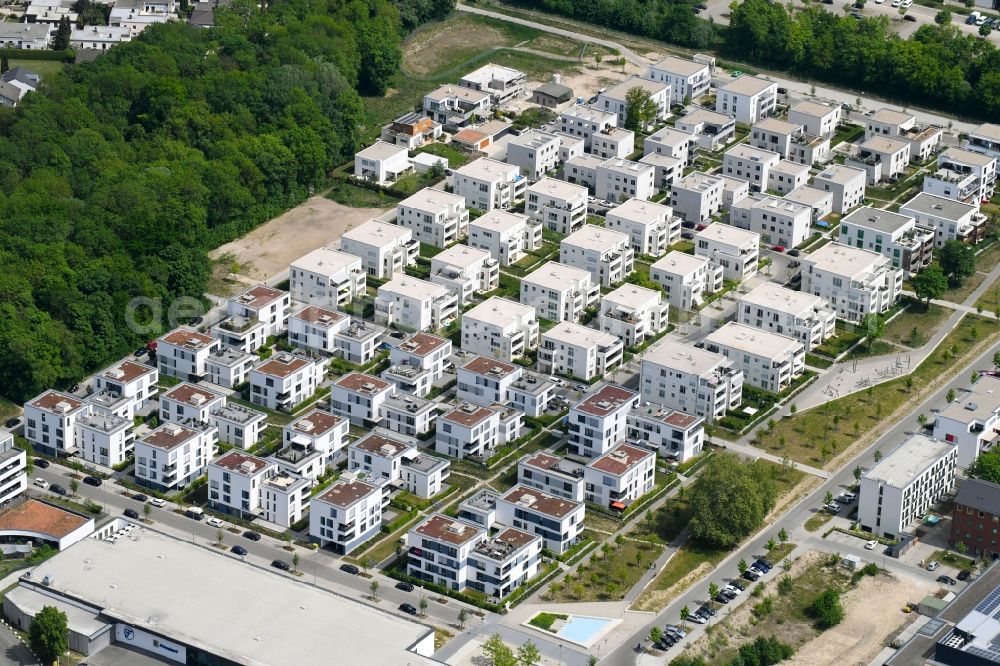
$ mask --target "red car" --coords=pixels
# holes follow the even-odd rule
[[[772,247],[772,249],[777,252],[784,252],[785,250],[784,246],[777,245]]]

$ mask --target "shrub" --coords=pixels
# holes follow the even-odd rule
[[[840,600],[840,592],[833,588],[827,588],[815,598],[813,602],[806,609],[808,615],[814,619],[816,628],[822,630],[830,628],[840,623],[844,617],[844,610]]]

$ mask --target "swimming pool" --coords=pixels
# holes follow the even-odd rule
[[[592,640],[613,622],[612,619],[571,615],[557,633],[558,637],[587,647]]]

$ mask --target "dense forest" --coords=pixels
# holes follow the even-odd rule
[[[821,3],[791,13],[785,4],[768,0],[747,0],[733,7],[728,28],[696,17],[693,0],[510,0],[512,4],[533,8],[692,48],[715,49],[736,60],[769,67],[864,91],[873,92],[901,101],[988,120],[1000,121],[1000,51],[990,41],[963,34],[953,25],[923,25],[907,40],[893,33],[887,17],[861,18],[829,12]]]
[[[170,301],[179,296],[201,296],[208,276],[206,252],[306,198],[310,186],[322,186],[332,168],[355,151],[364,110],[359,93],[381,94],[398,69],[402,34],[419,23],[450,11],[454,0],[275,0],[262,10],[249,0],[234,0],[228,9],[217,12],[217,27],[205,30],[178,23],[151,26],[136,40],[115,48],[92,63],[72,67],[14,109],[0,108],[0,393],[20,401],[47,387],[70,384],[148,339],[126,327],[125,307],[136,296]]]

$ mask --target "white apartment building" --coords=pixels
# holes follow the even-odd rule
[[[172,376],[183,380],[200,381],[206,373],[206,361],[210,355],[221,347],[221,341],[189,328],[181,327],[158,339],[156,347],[156,357],[159,373],[166,376]]]
[[[209,421],[209,416],[212,409],[225,406],[227,402],[225,394],[185,382],[174,387],[161,396],[159,403],[159,417],[162,422],[174,422],[187,425],[194,423],[205,423]]]
[[[538,352],[538,367],[540,371],[568,376],[586,381],[596,377],[601,377],[612,368],[620,364],[623,358],[624,346],[622,339],[617,336],[571,322],[562,322],[542,334]]]
[[[697,223],[706,222],[713,215],[721,209],[723,197],[724,183],[722,178],[696,171],[689,174],[672,185],[671,190],[670,204],[674,212],[685,221]]]
[[[166,493],[182,488],[205,472],[210,457],[214,454],[218,434],[214,427],[193,428],[175,423],[165,423],[135,442],[135,478],[138,485],[155,489]]]
[[[590,151],[591,155],[601,159],[626,158],[635,151],[635,135],[631,130],[615,127],[596,134],[591,137],[592,141]]]
[[[24,436],[34,449],[53,456],[67,456],[78,452],[75,440],[76,420],[90,413],[90,405],[71,395],[52,390],[48,390],[30,401],[24,404]]]
[[[227,304],[227,313],[230,318],[238,318],[258,322],[264,326],[263,331],[265,338],[277,335],[286,328],[290,309],[290,293],[262,285],[257,285],[230,299]]]
[[[916,118],[911,114],[890,109],[882,108],[867,118],[865,130],[865,140],[870,139],[874,136],[895,137],[900,137],[908,130],[915,126]]]
[[[586,224],[588,192],[586,187],[546,177],[527,188],[525,213],[530,220],[544,225],[548,229],[567,235],[580,228]]]
[[[982,202],[988,200],[994,194],[997,168],[997,161],[995,157],[956,148],[947,148],[938,157],[937,170],[924,176],[923,191],[929,194],[943,197],[978,206]]]
[[[385,332],[384,329],[361,319],[352,319],[348,327],[335,333],[335,343],[340,354],[351,363],[360,364],[366,363],[374,358],[375,352],[381,335]]]
[[[668,56],[650,67],[647,75],[651,80],[670,85],[672,103],[679,104],[691,103],[709,91],[711,81],[710,66],[673,56]]]
[[[715,111],[731,116],[739,123],[751,125],[774,112],[777,99],[777,84],[766,80],[747,75],[743,75],[717,88],[717,93]]]
[[[901,269],[892,268],[890,259],[879,253],[835,243],[831,243],[801,258],[802,272],[801,291],[822,297],[836,311],[839,318],[854,323],[860,322],[867,314],[885,312],[897,301],[902,289],[903,273]]]
[[[655,183],[655,168],[651,165],[620,158],[611,158],[597,166],[596,173],[595,195],[598,199],[602,199],[613,203],[622,202],[630,198],[648,200],[654,196],[657,191]]]
[[[863,170],[841,165],[834,164],[827,167],[821,172],[815,176],[812,187],[832,193],[833,197],[832,206],[832,211],[839,214],[844,214],[864,201],[867,181],[866,172]]]
[[[543,452],[527,454],[518,461],[517,472],[517,480],[519,485],[539,490],[546,494],[579,502],[584,501],[584,470],[583,465]]]
[[[542,241],[542,222],[536,219],[529,221],[525,215],[494,209],[475,220],[470,221],[469,226],[468,246],[488,251],[502,266],[509,266],[524,257],[526,253],[539,247]]]
[[[640,164],[648,165],[654,167],[654,184],[656,188],[660,190],[669,191],[674,182],[679,181],[683,176],[684,164],[680,159],[656,153],[651,153],[642,157],[638,160]]]
[[[494,296],[463,314],[461,319],[462,349],[478,355],[501,359],[509,362],[537,346],[539,327],[534,307]]]
[[[27,490],[27,456],[26,451],[16,447],[13,434],[4,430],[0,429],[0,501],[9,501]]]
[[[446,327],[458,314],[458,298],[448,287],[409,276],[403,275],[379,287],[375,305],[375,322],[387,326],[394,325],[405,329],[419,331],[440,329]]]
[[[808,185],[804,185],[784,195],[786,200],[805,205],[811,209],[813,224],[818,223],[833,212],[833,196],[831,192],[825,191]]]
[[[695,255],[707,258],[710,262],[723,267],[724,278],[742,282],[757,273],[760,238],[758,233],[737,228],[730,225],[716,223],[709,225],[695,235]]]
[[[386,184],[394,182],[402,175],[411,169],[407,148],[384,142],[380,140],[355,154],[354,177],[380,184]]]
[[[721,265],[711,263],[707,258],[690,255],[679,251],[673,251],[650,266],[650,279],[664,288],[669,306],[685,310],[694,310],[700,307],[705,297],[721,289],[723,285],[723,270]]]
[[[802,126],[798,124],[773,118],[764,118],[752,126],[748,142],[750,146],[779,154],[781,159],[788,159],[793,138],[802,134]]]
[[[381,403],[379,411],[381,417],[380,426],[389,430],[408,437],[421,437],[433,432],[438,414],[436,408],[437,402],[407,393],[398,392],[388,397]],[[384,372],[383,379],[391,379]]]
[[[346,329],[351,323],[350,317],[333,309],[310,305],[291,315],[288,321],[288,341],[291,345],[327,355],[333,355],[337,350],[336,335]]]
[[[639,344],[647,338],[656,336],[669,327],[668,302],[663,299],[661,291],[626,283],[601,298],[598,326],[604,332],[618,337],[628,347]]]
[[[564,164],[562,178],[567,182],[571,184],[583,186],[589,191],[593,192],[596,187],[597,177],[597,167],[607,159],[590,154],[573,157]]]
[[[617,114],[610,111],[605,111],[593,106],[578,104],[568,108],[559,115],[559,131],[571,136],[583,138],[585,149],[589,151],[591,147],[593,135],[618,125],[618,119]]]
[[[493,105],[500,105],[523,94],[526,77],[524,72],[511,68],[489,63],[459,78],[459,85],[472,90],[491,93]]]
[[[627,416],[631,409],[639,405],[639,394],[618,385],[602,384],[570,409],[567,419],[568,435],[568,453],[590,459],[603,455],[625,439],[627,430]]]
[[[864,206],[859,208],[842,218],[837,242],[854,247],[866,249],[882,254],[891,259],[893,268],[901,268],[906,276],[911,276],[931,264],[934,245],[934,232],[926,228],[918,227],[914,218],[907,215]]]
[[[507,390],[507,405],[521,411],[527,416],[537,418],[545,414],[551,400],[555,394],[556,386],[552,381],[533,373],[526,373],[520,378],[511,383]]]
[[[802,101],[789,109],[788,116],[789,122],[800,125],[806,134],[818,137],[832,137],[835,133],[842,116],[841,106],[825,104],[811,101]]]
[[[211,328],[211,334],[222,342],[223,348],[234,349],[249,355],[265,345],[267,339],[266,326],[258,320],[241,316],[229,316]]]
[[[418,332],[390,349],[390,365],[406,364],[428,372],[433,382],[442,378],[445,366],[453,349],[450,339],[422,332]]]
[[[481,356],[478,356],[457,369],[457,400],[485,407],[496,404],[503,404],[507,402],[509,388],[523,376],[523,370],[520,366]]]
[[[845,165],[865,171],[868,184],[874,185],[884,180],[891,181],[903,176],[910,159],[910,144],[906,141],[879,136],[874,136],[858,145],[856,153],[845,160]]]
[[[805,367],[805,346],[793,337],[770,332],[735,322],[729,322],[704,338],[704,348],[708,351],[720,354],[732,360],[736,366],[741,369],[746,382],[752,385],[775,394],[779,393],[801,375]]]
[[[560,143],[558,151],[559,157],[559,162],[563,164],[576,157],[586,154],[585,140],[579,136],[574,136],[561,132],[557,131],[552,133],[559,139]]]
[[[464,306],[472,302],[475,292],[486,293],[498,288],[499,284],[500,268],[499,262],[486,250],[479,249],[460,244],[456,244],[434,256],[431,261],[431,270],[430,281],[434,284],[444,286],[456,296],[459,306]]]
[[[436,428],[435,451],[459,459],[470,457],[488,458],[492,452],[500,443],[500,424],[501,416],[499,410],[470,403],[463,403],[451,411],[439,417]]]
[[[490,598],[503,599],[530,580],[537,576],[544,541],[539,537],[515,528],[506,528],[496,535],[476,544],[471,552],[469,562],[474,574],[468,581],[468,586],[485,594]]]
[[[942,500],[953,490],[958,449],[954,445],[919,434],[913,434],[861,476],[858,505],[858,522],[862,529],[888,539],[897,539],[922,517],[931,506]]]
[[[919,227],[930,229],[934,235],[934,247],[941,248],[950,239],[972,244],[977,243],[985,237],[987,217],[979,211],[977,206],[921,192],[900,207],[900,214],[912,216]]]
[[[309,536],[323,548],[330,547],[336,554],[345,555],[380,533],[382,520],[383,488],[357,480],[337,481],[327,490],[311,499],[309,506],[310,525]]]
[[[782,158],[778,153],[758,148],[745,144],[738,144],[725,153],[722,173],[728,176],[748,181],[750,185],[750,190],[756,192],[765,191],[768,187],[770,169],[776,166]]]
[[[343,417],[315,407],[305,414],[295,419],[283,427],[281,448],[275,456],[275,461],[284,469],[314,480],[324,472],[327,467],[333,465],[346,445],[349,431],[349,420]]]
[[[668,126],[666,126],[644,139],[643,146],[644,156],[657,154],[675,158],[681,161],[684,166],[689,165],[692,148],[692,144],[697,141],[697,137],[692,133]]]
[[[569,266],[589,271],[593,281],[603,286],[611,286],[625,279],[634,269],[634,251],[631,245],[630,235],[589,224],[560,241],[560,263]]]
[[[454,193],[465,198],[466,206],[487,212],[496,208],[507,210],[524,197],[528,179],[521,175],[518,165],[509,164],[488,158],[482,157],[454,170],[451,180]]]
[[[969,467],[982,452],[989,450],[994,446],[1000,426],[1000,378],[988,375],[981,375],[978,380],[955,400],[936,413],[933,425],[933,434],[934,438],[955,446],[958,451],[956,465],[964,469]]]
[[[674,216],[672,209],[668,206],[639,199],[632,198],[606,213],[605,225],[608,229],[628,235],[631,247],[638,254],[656,257],[662,255],[669,246],[680,239],[681,229],[680,219]]]
[[[641,397],[643,401],[704,418],[708,422],[722,416],[729,410],[738,408],[742,399],[743,373],[737,364],[721,355],[668,339],[645,353],[641,363]]]
[[[545,548],[557,554],[563,553],[575,544],[583,530],[583,521],[585,513],[584,503],[553,496],[534,489],[518,485],[496,500],[496,522],[502,525],[511,526],[541,537]]]
[[[736,121],[730,116],[715,112],[707,108],[701,107],[676,120],[674,128],[691,135],[691,149],[697,147],[714,152],[719,150],[735,138],[735,131]]]
[[[260,488],[266,475],[274,469],[273,464],[264,459],[237,451],[230,451],[209,463],[207,471],[208,481],[208,504],[213,510],[247,519],[256,518],[260,508],[261,496]]]
[[[622,511],[654,487],[656,454],[648,450],[621,443],[610,451],[588,463],[584,469],[585,500],[600,506]]]
[[[266,414],[235,403],[230,403],[224,405],[213,407],[209,414],[209,423],[217,428],[220,442],[230,444],[240,449],[249,449],[257,444],[267,425]]]
[[[134,417],[136,412],[145,408],[158,391],[156,384],[159,374],[157,369],[144,364],[128,360],[123,360],[94,375],[94,384],[95,394],[105,394],[125,399],[128,405],[125,416],[129,418]]]
[[[968,133],[964,147],[966,150],[986,155],[995,158],[1000,159],[1000,126],[988,123],[984,123]]]
[[[810,178],[810,168],[812,161],[801,163],[790,160],[782,160],[771,168],[768,175],[767,190],[774,191],[781,195],[786,195],[798,188],[805,186]]]
[[[809,352],[835,334],[836,313],[823,298],[805,292],[797,291],[767,281],[739,298],[737,306],[737,322],[765,331],[792,337],[799,340]]]
[[[385,380],[358,372],[354,372],[340,378],[331,386],[330,403],[332,412],[349,419],[352,424],[369,426],[380,420],[380,405],[394,392],[394,384]]]
[[[628,430],[627,442],[649,449],[666,459],[681,462],[688,460],[702,452],[704,441],[704,419],[678,411],[650,405],[638,407],[630,412],[627,421]]]
[[[733,206],[747,199],[750,195],[750,185],[749,181],[744,180],[722,175],[720,177],[723,181],[723,192],[722,211],[731,210]]]
[[[439,87],[424,96],[422,105],[424,112],[434,120],[442,125],[449,131],[466,126],[486,117],[492,108],[492,93],[485,91],[479,91],[463,87],[448,84]]]
[[[414,240],[437,247],[444,248],[465,237],[468,232],[469,213],[466,207],[466,200],[463,196],[428,187],[425,188],[400,202],[397,207],[396,224],[412,231]]]
[[[249,377],[251,402],[275,410],[290,411],[294,406],[308,398],[317,390],[325,375],[329,359],[312,359],[300,351],[276,353],[251,371]]]
[[[432,515],[416,527],[408,531],[405,537],[408,554],[407,561],[407,575],[456,591],[460,591],[468,587],[479,571],[470,565],[470,557],[474,548],[486,540],[489,526],[481,527],[437,513]]]
[[[408,492],[426,498],[431,497],[442,490],[442,483],[449,473],[450,463],[446,460],[420,454],[416,445],[375,433],[370,433],[348,446],[348,470],[364,472],[368,478],[394,483],[403,482]]]
[[[356,298],[363,296],[366,290],[366,272],[360,257],[322,246],[291,263],[289,277],[289,287],[291,298],[296,301],[335,309],[346,305]]]
[[[598,305],[600,297],[600,287],[588,270],[550,261],[522,278],[520,288],[520,302],[535,308],[537,316],[552,321],[579,321],[587,308]]]
[[[560,138],[555,134],[541,130],[534,129],[511,138],[507,144],[506,162],[519,167],[529,181],[534,182],[540,179],[548,172],[556,168],[560,161],[559,153],[560,143]]]
[[[413,238],[412,230],[376,220],[371,220],[355,228],[347,230],[341,237],[341,251],[361,257],[367,275],[380,279],[389,279],[403,273],[404,268],[415,264],[419,251],[419,241]]]
[[[249,380],[249,373],[259,360],[259,356],[228,347],[220,347],[210,355],[205,364],[207,374],[205,379],[218,386],[226,388],[233,388]]]
[[[39,23],[6,23],[4,26],[0,26],[0,45],[9,48],[44,50],[49,48],[52,37],[55,33],[55,26],[51,24]]]
[[[409,150],[414,150],[439,140],[442,134],[442,125],[419,112],[411,111],[397,118],[390,123],[382,126],[380,137],[382,141],[392,144],[405,147]]]
[[[610,87],[599,93],[595,104],[600,110],[617,114],[617,126],[625,126],[628,120],[627,116],[628,106],[627,96],[630,91],[637,88],[649,94],[649,98],[656,108],[656,113],[652,121],[654,125],[670,116],[671,96],[671,84],[652,79],[633,76]]]
[[[810,206],[774,196],[756,194],[734,204],[730,211],[730,224],[735,227],[750,231],[759,236],[762,243],[769,245],[774,245],[791,249],[806,241],[809,237],[813,211]]]
[[[75,421],[75,439],[77,447],[77,455],[89,462],[107,467],[118,465],[128,460],[134,451],[133,419],[114,415],[102,414],[81,414]]]

